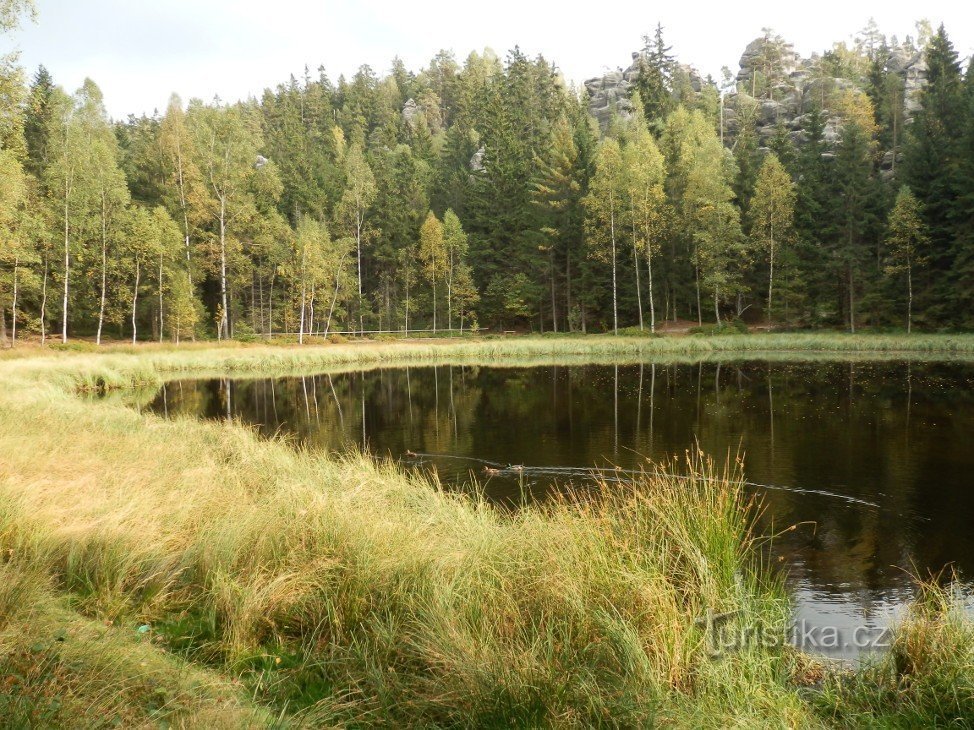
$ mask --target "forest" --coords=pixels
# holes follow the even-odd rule
[[[459,61],[445,50],[416,72],[395,58],[385,75],[363,65],[350,79],[307,70],[257,97],[237,103],[172,97],[159,113],[112,121],[95,80],[70,93],[43,67],[29,73],[8,53],[0,72],[0,339],[186,340],[326,336],[339,333],[502,330],[542,332],[651,332],[675,322],[723,330],[743,323],[772,327],[950,331],[974,328],[974,63],[965,68],[946,31],[919,24],[917,38],[887,38],[871,24],[852,41],[839,43],[811,60],[812,93],[797,133],[782,120],[758,130],[760,110],[787,92],[790,46],[768,30],[749,78],[692,78],[665,41],[662,27],[645,39],[627,97],[601,124],[592,114],[587,90],[566,83],[554,62],[513,49],[503,59],[488,50]],[[922,58],[923,86],[911,97],[891,58],[904,52]]]

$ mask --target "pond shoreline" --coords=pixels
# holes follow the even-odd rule
[[[705,616],[741,615],[735,627],[780,627],[788,615],[781,588],[755,560],[752,507],[741,497],[740,478],[697,459],[682,466],[694,488],[676,490],[665,475],[651,476],[628,496],[594,505],[565,503],[503,516],[484,504],[444,493],[420,477],[359,457],[328,459],[258,438],[245,427],[143,416],[114,402],[95,403],[74,397],[79,390],[111,390],[192,374],[289,374],[318,368],[507,359],[522,363],[562,357],[662,357],[805,352],[866,355],[974,356],[974,337],[771,335],[707,338],[525,338],[457,343],[367,345],[113,348],[104,354],[36,351],[0,359],[0,550],[0,669],[25,678],[0,704],[0,715],[31,718],[57,701],[56,722],[82,725],[114,716],[127,724],[164,721],[198,727],[219,717],[231,725],[271,725],[278,716],[296,724],[595,724],[793,724],[827,726],[874,722],[942,722],[974,717],[973,632],[944,594],[931,588],[887,658],[854,674],[835,671],[784,646],[750,643],[714,657]],[[948,701],[940,688],[946,677],[953,688]]]

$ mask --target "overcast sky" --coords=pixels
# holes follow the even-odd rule
[[[874,16],[884,33],[905,37],[920,16],[945,25],[961,56],[969,56],[974,45],[974,2],[962,0],[929,0],[925,2],[830,0],[754,4],[671,0],[657,5],[646,0],[617,0],[607,3],[532,2],[528,0],[489,0],[475,4],[441,0],[182,0],[38,0],[39,20],[16,33],[12,40],[29,70],[44,63],[63,87],[74,91],[88,75],[102,87],[110,114],[117,118],[164,108],[169,94],[175,91],[185,97],[237,99],[255,95],[308,67],[324,66],[333,81],[342,73],[350,76],[363,62],[384,73],[395,55],[402,57],[410,69],[417,70],[440,48],[452,49],[461,61],[471,50],[491,47],[501,55],[517,44],[531,56],[540,52],[557,64],[574,83],[629,63],[630,53],[640,45],[640,37],[661,22],[678,58],[716,76],[725,64],[735,71],[743,47],[767,25],[791,41],[803,56],[829,47],[833,41],[848,39]]]

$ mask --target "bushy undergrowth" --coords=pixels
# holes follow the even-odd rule
[[[739,319],[735,319],[721,323],[696,326],[689,328],[688,334],[695,335],[717,336],[722,335],[747,334],[749,329],[746,323]]]

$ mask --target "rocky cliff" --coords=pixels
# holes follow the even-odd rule
[[[809,111],[817,107],[823,108],[827,119],[825,134],[827,140],[833,142],[838,138],[841,121],[834,107],[842,92],[864,88],[865,79],[854,80],[829,74],[830,65],[819,55],[803,58],[778,36],[762,36],[749,43],[742,54],[733,88],[725,89],[723,104],[725,139],[732,143],[746,115],[751,117],[760,140],[765,143],[775,135],[779,125],[783,125],[795,144],[802,144]],[[614,114],[627,119],[633,111],[629,98],[639,73],[639,53],[633,53],[630,66],[585,81],[590,111],[605,130]],[[922,53],[907,45],[896,45],[890,52],[887,69],[903,80],[904,125],[918,107],[919,93],[926,81],[926,68]],[[705,82],[693,68],[682,66],[677,72],[688,75],[697,93]]]

